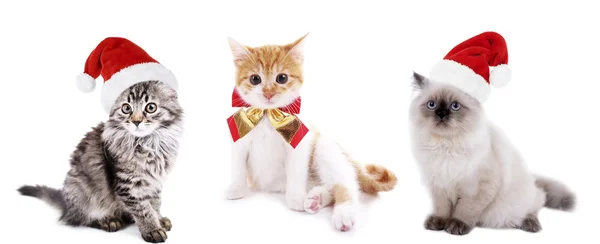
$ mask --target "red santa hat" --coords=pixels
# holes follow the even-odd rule
[[[508,84],[511,78],[511,72],[508,66],[508,52],[505,40],[500,34],[493,32],[484,32],[465,41],[455,47],[445,56],[443,60],[434,65],[430,74],[430,79],[437,82],[446,83],[455,86],[476,99],[481,103],[485,102],[489,96],[490,92],[490,85],[499,88],[503,87]],[[494,67],[490,73],[490,66]]]
[[[140,47],[125,38],[115,37],[110,37],[103,40],[90,54],[85,64],[84,72],[77,77],[76,84],[79,89],[84,92],[92,92],[95,88],[95,79],[102,75],[104,82],[101,95],[101,103],[106,112],[108,112],[120,94],[130,87],[138,83],[153,80],[163,82],[176,89],[178,88],[178,83],[173,73],[154,59]]]

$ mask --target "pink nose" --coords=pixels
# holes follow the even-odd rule
[[[266,99],[269,100],[275,95],[275,93],[269,92],[264,92],[263,94]]]

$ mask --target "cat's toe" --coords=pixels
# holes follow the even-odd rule
[[[121,229],[122,224],[121,221],[117,220],[113,221],[110,221],[108,224],[108,231],[111,232],[115,232]]]
[[[351,230],[356,222],[356,206],[349,203],[344,203],[334,207],[333,214],[332,218],[334,226],[339,230],[344,232]]]
[[[319,195],[310,195],[305,199],[304,204],[304,209],[307,213],[311,213],[312,214],[317,212],[323,207],[322,204],[323,201],[321,196]]]
[[[424,225],[427,230],[432,230],[437,231],[444,230],[446,223],[447,220],[443,218],[436,216],[432,215],[428,217]]]
[[[115,232],[122,229],[125,225],[122,220],[118,219],[110,219],[108,220],[100,220],[95,222],[92,226],[103,230],[107,232]]]
[[[166,241],[167,237],[166,231],[163,229],[158,229],[156,230],[147,232],[142,234],[143,239],[147,242],[156,243],[161,243]]]
[[[465,235],[469,233],[473,228],[473,226],[467,224],[462,221],[455,218],[451,218],[446,222],[445,227],[445,231],[451,234],[456,235]]]
[[[229,200],[233,200],[240,199],[246,196],[248,192],[248,188],[246,186],[234,185],[230,185],[227,189],[225,193],[227,199]]]
[[[541,224],[540,223],[537,217],[535,216],[530,215],[524,219],[520,227],[518,228],[520,229],[527,232],[536,233],[542,230]]]
[[[162,228],[163,228],[167,231],[170,231],[172,227],[172,224],[169,218],[165,217],[164,217],[160,219],[160,223]]]

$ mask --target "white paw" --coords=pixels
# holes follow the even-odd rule
[[[227,199],[229,200],[233,200],[240,199],[244,197],[245,197],[248,192],[248,188],[246,186],[234,185],[230,185],[227,189],[225,193]]]
[[[290,193],[286,192],[286,201],[289,208],[296,211],[304,211],[304,207],[303,205],[305,197],[305,194],[295,193]]]
[[[344,203],[334,207],[332,219],[334,225],[338,230],[343,231],[348,231],[352,229],[356,221],[357,210],[357,206],[350,203]]]
[[[327,192],[325,188],[319,187],[314,187],[307,195],[307,196],[304,201],[304,210],[308,213],[314,214],[324,207],[329,204],[328,197],[330,198],[329,196],[324,194],[329,194],[329,192]]]

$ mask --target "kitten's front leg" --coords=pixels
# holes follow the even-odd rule
[[[286,162],[286,201],[289,208],[298,211],[304,211],[304,200],[307,194],[308,174],[308,167],[310,156],[310,148],[306,143],[302,143],[290,152]]]
[[[452,218],[447,221],[445,227],[446,232],[456,235],[464,235],[469,233],[475,226],[479,220],[481,214],[493,200],[497,192],[497,184],[492,180],[481,180],[478,185],[477,192],[474,194],[461,194],[452,214]]]
[[[425,228],[429,230],[444,230],[447,221],[450,217],[452,212],[452,204],[449,198],[443,189],[432,187],[431,190],[431,195],[433,202],[433,213],[429,216],[425,222]]]
[[[247,166],[248,150],[246,145],[242,144],[242,142],[233,143],[231,153],[231,183],[228,187],[225,194],[227,199],[232,200],[240,199],[246,196],[248,192],[247,179],[248,174],[247,171]]]
[[[158,213],[156,212],[151,203],[151,201],[143,197],[134,197],[128,192],[118,194],[126,209],[133,218],[139,229],[145,241],[154,243],[165,242],[167,238],[166,231],[161,225]]]
[[[172,227],[172,224],[169,218],[162,216],[161,212],[160,211],[161,205],[161,201],[160,196],[157,198],[149,200],[151,201],[152,208],[155,210],[157,214],[161,225],[165,230],[170,231]]]

